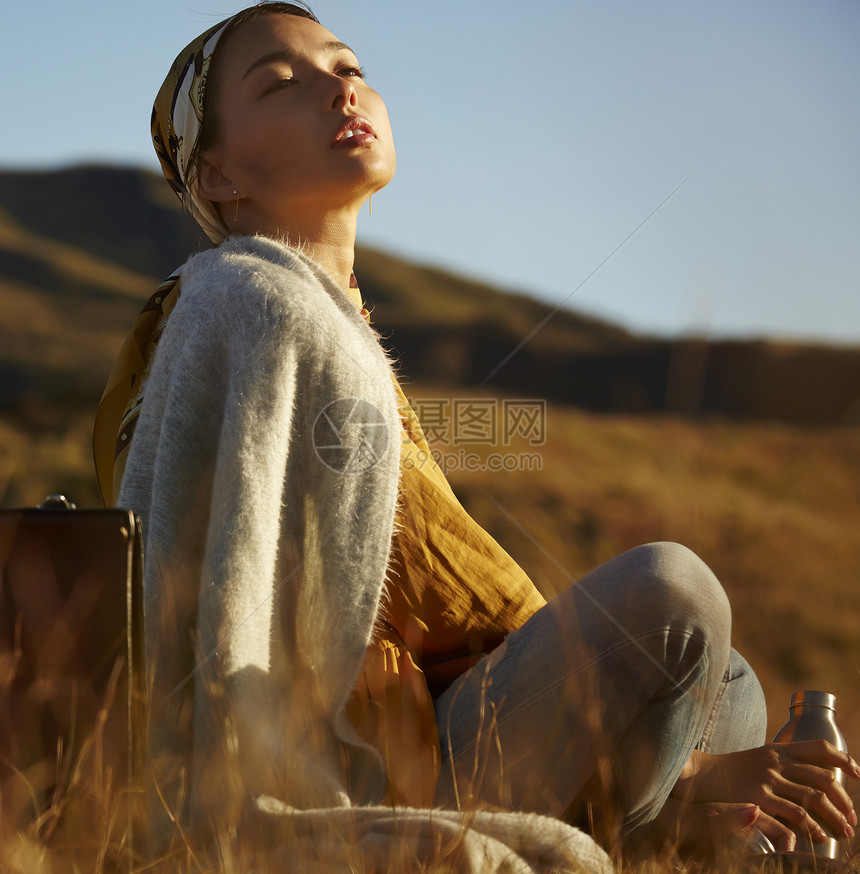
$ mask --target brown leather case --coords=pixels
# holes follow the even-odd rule
[[[56,833],[82,828],[98,829],[92,818],[112,818],[121,829],[125,820],[130,823],[144,742],[143,727],[142,558],[140,524],[132,512],[118,509],[38,509],[0,510],[0,810],[4,830],[13,827],[41,841]],[[130,828],[119,840],[131,847]]]

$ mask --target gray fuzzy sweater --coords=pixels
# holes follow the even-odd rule
[[[300,253],[265,237],[237,238],[191,259],[182,271],[182,291],[158,347],[125,471],[118,503],[140,513],[145,534],[145,601],[147,660],[153,669],[152,751],[156,757],[180,756],[168,769],[191,767],[192,807],[206,807],[238,783],[250,795],[272,792],[297,807],[335,803],[343,791],[362,800],[380,800],[384,786],[381,762],[356,742],[342,712],[370,639],[386,569],[395,510],[399,463],[399,415],[390,366],[375,334],[344,294],[319,267]],[[237,754],[239,767],[225,787],[216,760]],[[343,743],[347,749],[356,786],[345,786],[340,754]]]

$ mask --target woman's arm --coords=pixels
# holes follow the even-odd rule
[[[370,637],[386,566],[397,488],[397,409],[390,369],[375,339],[358,314],[342,307],[305,264],[272,241],[233,242],[188,264],[183,292],[160,343],[123,481],[123,502],[142,513],[146,533],[146,638],[153,680],[152,755],[176,759],[177,786],[191,784],[190,806],[201,810],[200,822],[231,814],[231,807],[267,794],[295,807],[342,804],[346,786],[340,755],[349,748],[351,776],[364,748],[353,742],[342,711]],[[343,470],[319,453],[314,425],[333,402],[351,408],[358,400],[379,413],[370,424],[349,419],[342,429],[343,441],[387,428],[388,452],[355,470]],[[382,766],[378,756],[367,764],[372,798],[382,794]],[[260,252],[256,259],[239,246]]]
[[[774,844],[778,850],[792,850],[796,836],[786,823],[801,831],[809,831],[813,841],[822,842],[827,838],[822,825],[838,838],[852,837],[858,820],[848,793],[835,778],[834,768],[839,768],[850,777],[860,780],[860,767],[854,759],[824,740],[767,745],[749,750],[717,755],[694,751],[672,791],[672,796],[687,803],[742,802],[757,804],[761,812],[755,824]]]

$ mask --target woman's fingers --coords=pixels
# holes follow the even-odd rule
[[[816,778],[823,783],[825,778],[819,774],[810,776],[810,766],[798,766],[795,775],[800,782],[792,782],[786,778],[791,768],[786,768],[781,778],[769,789],[769,797],[761,802],[761,807],[768,815],[778,818],[799,832],[808,833],[813,842],[824,842],[830,835],[839,839],[853,837],[854,830],[848,816],[856,819],[850,800],[846,798],[848,813],[839,809],[824,790],[815,787],[814,782]]]
[[[836,780],[835,767],[839,767],[852,776],[860,771],[856,762],[846,753],[837,749],[827,741],[818,740],[771,745],[783,757],[788,756],[781,769],[781,780],[771,788],[773,793],[801,806],[807,814],[803,817],[794,810],[789,814],[779,812],[780,816],[793,824],[810,832],[813,840],[824,840],[820,825],[824,825],[835,838],[853,837],[853,826],[857,825],[857,816],[850,798],[843,786]],[[817,830],[808,823],[813,817],[816,821]]]
[[[855,779],[860,779],[860,766],[847,752],[841,751],[825,740],[813,740],[809,741],[796,741],[787,743],[773,744],[775,748],[785,750],[795,761],[830,769],[839,768],[846,774]]]
[[[762,811],[756,821],[755,825],[772,843],[776,852],[792,852],[796,845],[796,834],[788,827],[770,815]]]
[[[778,819],[797,832],[809,834],[812,841],[818,843],[824,842],[829,836],[817,819],[802,805],[794,802],[783,796],[775,795],[761,805],[763,811],[768,815]],[[831,830],[834,836],[839,837],[847,836],[843,829],[848,825],[834,807],[834,815],[826,816],[818,814]]]
[[[699,754],[691,757],[687,772],[672,791],[690,802],[756,802],[765,813],[802,833],[809,833],[814,841],[823,841],[827,837],[822,826],[835,838],[851,837],[858,820],[851,801],[843,786],[836,781],[833,769],[840,767],[847,775],[860,777],[860,769],[852,758],[825,741],[806,741],[765,745],[756,749],[720,755]],[[779,828],[784,837],[786,828]]]
[[[698,807],[703,808],[704,816],[699,822],[707,827],[709,835],[714,846],[729,843],[737,843],[749,844],[754,838],[754,829],[762,813],[757,805],[732,803],[704,805],[691,805],[689,809],[693,811]],[[704,830],[699,824],[699,833],[703,834]],[[695,823],[696,816],[688,817]]]
[[[784,778],[797,787],[795,794],[789,797],[813,812],[817,812],[826,817],[838,814],[840,821],[844,820],[844,825],[857,826],[857,816],[850,798],[846,790],[836,779],[835,773],[831,770],[814,766],[796,764],[786,766],[783,771]],[[845,836],[853,836],[853,829],[850,833],[846,832]]]
[[[742,853],[752,846],[755,836],[753,825],[761,814],[757,805],[744,803],[691,804],[670,797],[655,820],[638,830],[638,844],[632,847],[633,852],[641,854],[644,849],[648,855],[671,848],[683,857],[713,860],[721,854]]]

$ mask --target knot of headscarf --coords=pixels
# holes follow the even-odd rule
[[[153,108],[151,127],[153,143],[165,177],[188,211],[214,243],[220,243],[228,234],[213,204],[199,195],[196,176],[189,164],[189,159],[199,136],[204,112],[207,80],[214,51],[227,26],[235,15],[230,17],[196,38],[178,55],[158,93]]]

